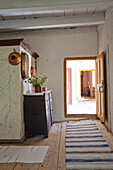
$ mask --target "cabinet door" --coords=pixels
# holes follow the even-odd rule
[[[25,123],[26,135],[29,136],[42,135],[46,135],[47,133],[47,127],[45,111],[45,105],[44,96],[25,96]]]

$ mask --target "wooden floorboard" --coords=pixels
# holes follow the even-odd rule
[[[51,128],[48,138],[38,138],[40,137],[29,138],[27,139],[22,143],[17,145],[27,145],[42,146],[49,146],[49,149],[45,159],[43,163],[31,164],[20,163],[16,163],[0,164],[0,170],[66,170],[65,159],[65,144],[66,126],[66,122],[61,122],[63,123],[55,123]],[[95,120],[96,123],[100,131],[109,145],[112,150],[113,150],[113,136],[108,130],[103,123],[102,125],[101,122],[99,120]],[[5,145],[16,145],[18,144],[2,144]]]
[[[102,124],[100,120],[95,120],[97,126],[99,130],[103,136],[106,141],[109,145],[112,151],[113,151],[113,134],[108,130],[104,124]]]
[[[38,170],[39,168],[39,164],[33,164],[35,163],[31,164],[33,163],[27,164],[23,163],[25,164],[18,163],[14,169],[12,170]]]
[[[8,163],[4,163],[0,164],[0,170],[13,170],[16,164],[12,163],[8,164],[10,163],[6,164]]]
[[[66,122],[64,122],[63,124],[62,122],[61,135],[60,142],[59,151],[58,164],[58,170],[66,170],[65,157],[65,143],[66,129]]]
[[[40,164],[39,170],[56,170],[58,169],[57,165],[58,166],[57,164],[59,151],[60,138],[61,134],[61,124],[63,123],[57,123],[53,125],[54,127],[54,129],[49,138],[48,137],[47,145],[50,146],[48,154],[44,162],[45,163]]]

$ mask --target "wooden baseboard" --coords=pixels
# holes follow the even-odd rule
[[[24,136],[20,139],[0,139],[0,143],[21,143],[25,140],[26,136]]]

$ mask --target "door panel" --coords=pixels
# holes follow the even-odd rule
[[[97,116],[102,120],[100,121],[105,122],[105,86],[104,71],[104,52],[102,52],[96,59],[96,110]]]

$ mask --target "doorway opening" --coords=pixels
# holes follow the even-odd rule
[[[65,117],[96,117],[96,111],[95,86],[95,58],[66,58],[64,61],[64,99]]]

